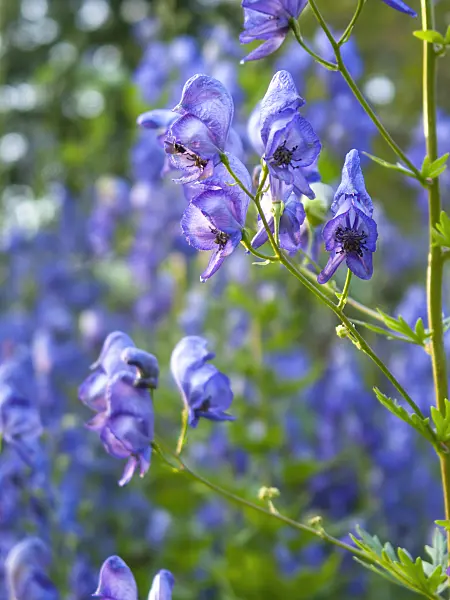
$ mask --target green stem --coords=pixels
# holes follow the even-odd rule
[[[294,18],[289,18],[289,25],[297,41],[302,48],[309,54],[320,64],[326,68],[330,70],[337,71],[339,66],[322,58],[316,53],[305,43],[303,39],[298,21]]]
[[[253,248],[247,240],[243,239],[241,242],[242,244],[246,249],[246,250],[256,257],[257,257],[264,260],[272,262],[278,262],[278,257],[267,255],[259,252]]]
[[[439,178],[434,178],[428,189],[429,207],[429,247],[427,277],[427,298],[429,329],[433,332],[429,344],[432,365],[436,402],[437,406],[441,413],[445,413],[445,400],[448,396],[448,389],[446,359],[444,344],[444,333],[442,319],[442,295],[443,271],[442,248],[432,244],[432,233],[433,229],[439,221],[441,208]],[[423,41],[423,102],[424,130],[426,142],[427,155],[432,162],[438,158],[436,87],[436,57],[433,44]],[[445,507],[445,518],[450,520],[450,454],[440,453],[440,459],[441,473]],[[433,0],[421,0],[422,30],[434,29],[435,25]],[[450,531],[447,535],[448,548],[450,552]]]
[[[425,186],[428,185],[419,171],[393,139],[365,98],[352,77],[343,61],[339,44],[334,38],[317,5],[315,0],[309,0],[310,7],[328,39],[334,51],[338,67],[338,69],[351,90],[365,111],[371,119],[381,135],[386,142],[395,153],[414,174],[416,178]]]
[[[280,220],[282,212],[282,206],[281,202],[274,202],[272,205],[272,210],[274,217],[274,238],[277,245],[278,246],[280,246],[279,234],[279,230]]]
[[[361,13],[365,3],[365,0],[358,0],[357,8],[352,18],[344,32],[341,37],[337,43],[339,47],[347,42],[358,19]]]
[[[352,271],[349,269],[347,269],[347,274],[346,279],[342,293],[338,304],[338,308],[339,310],[343,310],[347,301],[352,277]]]
[[[176,452],[177,456],[180,456],[187,439],[188,423],[188,417],[189,413],[187,408],[184,408],[182,412],[182,424],[180,434],[178,440]]]
[[[220,155],[221,161],[224,165],[229,174],[231,175],[239,187],[252,199],[254,199],[254,197],[252,193],[248,190],[238,177],[236,176],[231,168],[227,155],[225,153],[221,153]]]
[[[279,511],[274,512],[237,495],[217,485],[190,469],[182,459],[177,455],[168,450],[159,438],[157,442],[153,447],[159,455],[170,467],[192,479],[201,483],[218,494],[239,505],[273,518],[297,530],[317,537],[351,553],[358,558],[366,563],[372,564],[377,564],[366,553],[332,536],[323,530],[298,522],[283,515]],[[177,464],[176,468],[172,462],[173,459]],[[172,460],[167,459],[166,455],[170,456]]]

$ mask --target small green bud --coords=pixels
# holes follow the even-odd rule
[[[313,527],[320,529],[322,528],[322,517],[319,515],[313,517],[308,520],[308,524]]]
[[[272,487],[262,486],[264,487],[261,487],[258,493],[258,498],[261,500],[270,500],[272,499],[280,496],[280,491],[278,488]]]
[[[344,325],[340,325],[336,326],[336,332],[337,336],[341,338],[345,338],[348,337],[349,333],[347,327]]]
[[[324,223],[327,219],[328,210],[333,198],[333,191],[331,186],[319,182],[311,184],[311,187],[316,195],[315,199],[312,200],[302,195],[302,202],[304,206],[307,219],[309,223],[312,227],[316,227]]]

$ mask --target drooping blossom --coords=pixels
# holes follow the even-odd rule
[[[262,40],[263,44],[248,54],[241,62],[245,62],[264,58],[274,52],[281,46],[289,32],[289,20],[292,18],[297,19],[307,4],[307,0],[243,0],[242,5],[244,12],[244,30],[240,35],[240,43],[245,44],[258,40]]]
[[[138,592],[136,582],[130,569],[126,563],[118,556],[110,556],[103,564],[100,571],[98,587],[93,596],[102,600],[138,600]],[[160,570],[154,579],[149,593],[148,600],[172,600],[172,591],[175,581],[171,572],[167,570]]]
[[[376,248],[376,242],[378,236],[376,222],[372,219],[373,209],[372,201],[365,188],[364,180],[360,166],[359,155],[356,150],[351,150],[347,155],[343,169],[341,183],[336,193],[331,209],[335,217],[326,224],[322,234],[325,241],[325,249],[331,253],[327,264],[318,277],[318,282],[322,284],[327,282],[335,272],[341,263],[345,260],[349,269],[361,279],[371,279],[373,272],[372,255]]]
[[[213,251],[207,267],[200,277],[201,281],[205,282],[219,269],[226,257],[230,255],[241,242],[249,203],[249,197],[238,185],[229,185],[235,182],[225,175],[223,165],[219,176],[214,176],[203,184],[197,184],[201,193],[196,194],[195,187],[190,189],[191,200],[182,217],[181,228],[189,244],[199,250],[208,251]],[[251,189],[251,179],[250,175],[242,163],[236,158],[229,155],[230,166],[247,189]]]
[[[183,183],[206,179],[212,175],[215,166],[220,161],[219,154],[225,151],[234,111],[234,106],[232,98],[228,91],[219,80],[202,74],[197,74],[190,78],[184,86],[180,102],[173,110],[181,116],[172,123],[167,132],[165,140],[165,149],[174,168],[182,171],[182,176],[176,181]]]
[[[271,232],[274,233],[274,214],[272,210],[274,203],[282,203],[282,212],[279,223],[279,237],[280,247],[293,254],[298,251],[302,244],[302,237],[301,226],[305,219],[305,211],[302,203],[292,192],[292,186],[287,185],[281,181],[271,177],[269,190],[263,196],[261,204]],[[251,243],[254,248],[258,248],[268,240],[268,234],[260,218],[258,221],[259,228]]]
[[[292,186],[295,194],[314,198],[314,193],[308,184],[308,174],[304,169],[314,164],[318,157],[321,149],[321,144],[310,123],[299,114],[298,110],[304,103],[303,98],[299,95],[291,75],[286,71],[279,71],[273,77],[261,105],[260,121],[261,137],[264,147],[264,158],[267,164],[271,175]]]
[[[41,539],[35,537],[31,537],[23,540],[12,547],[7,556],[5,563],[6,584],[10,598],[16,600],[58,600],[59,596],[58,592],[48,575],[48,570],[50,565],[51,559],[50,551],[46,545]]]
[[[98,414],[86,424],[88,428],[99,433],[102,442],[107,452],[116,458],[128,458],[127,463],[119,485],[124,485],[129,482],[138,466],[142,477],[147,471],[150,464],[151,449],[150,444],[153,439],[153,409],[149,389],[157,387],[159,371],[157,360],[154,356],[135,347],[133,341],[124,333],[116,331],[106,338],[99,358],[93,366],[94,371],[79,388],[79,399]]]
[[[188,413],[189,426],[196,427],[201,417],[215,421],[228,421],[235,419],[226,412],[232,404],[233,396],[229,378],[218,370],[214,365],[207,363],[216,356],[207,349],[208,344],[207,340],[199,336],[186,336],[175,347],[171,356],[171,371],[180,391]]]
[[[383,0],[384,3],[393,8],[399,11],[414,17],[417,17],[417,13],[401,0]]]

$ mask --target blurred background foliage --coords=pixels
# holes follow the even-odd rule
[[[207,72],[228,84],[236,103],[236,122],[249,170],[257,163],[246,135],[247,120],[277,68],[290,69],[307,104],[305,111],[323,141],[320,171],[324,182],[335,187],[346,151],[353,147],[395,161],[337,75],[320,70],[290,41],[270,60],[239,66],[248,49],[237,43],[243,14],[238,0],[13,0],[0,5],[0,102],[1,288],[0,341],[4,362],[25,346],[31,358],[30,383],[45,426],[39,470],[15,467],[13,452],[6,448],[0,457],[0,493],[20,498],[15,512],[0,511],[0,565],[12,544],[28,533],[38,533],[50,543],[54,554],[53,576],[64,597],[80,600],[94,591],[99,567],[108,554],[120,554],[133,569],[143,598],[153,573],[164,566],[177,576],[174,598],[222,600],[360,598],[407,599],[410,595],[364,573],[349,558],[250,511],[244,513],[155,461],[146,477],[119,490],[120,464],[105,454],[99,442],[82,426],[88,416],[76,399],[76,391],[107,334],[118,327],[133,336],[137,344],[159,356],[163,379],[155,397],[156,431],[175,446],[182,404],[167,371],[171,350],[183,334],[203,334],[217,353],[216,364],[233,380],[235,424],[203,423],[189,434],[188,461],[213,480],[254,501],[261,485],[275,485],[282,491],[277,507],[300,521],[320,513],[332,533],[343,537],[358,523],[417,554],[430,539],[434,519],[443,518],[436,462],[414,435],[383,412],[370,389],[376,383],[387,393],[393,392],[362,356],[334,334],[335,320],[277,267],[254,268],[243,252],[231,257],[215,280],[203,286],[197,281],[205,257],[194,254],[180,237],[179,220],[186,200],[169,178],[160,179],[163,155],[154,138],[136,131],[136,116],[146,109],[175,106],[184,81],[195,72]],[[420,25],[376,0],[368,0],[346,54],[353,73],[391,132],[419,166],[425,153],[421,131],[421,43],[411,35]],[[367,161],[363,164],[367,187],[377,205],[380,240],[372,282],[354,281],[351,294],[365,303],[405,317],[411,323],[425,314],[423,285],[426,259],[426,208],[420,191],[399,176]],[[433,400],[428,358],[421,348],[394,342],[368,337],[424,410]],[[450,71],[444,58],[439,72],[440,154],[450,150]],[[345,28],[356,2],[323,0],[320,5],[336,31]],[[301,28],[312,44],[325,51],[311,14],[305,11]],[[450,3],[437,2],[438,27],[442,32],[450,22]],[[443,201],[448,203],[449,180],[443,177]]]

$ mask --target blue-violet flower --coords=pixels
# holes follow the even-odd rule
[[[153,409],[149,388],[157,387],[159,371],[157,359],[152,355],[135,347],[134,343],[126,334],[116,331],[106,338],[99,358],[92,367],[94,371],[79,388],[79,399],[98,414],[86,426],[99,433],[101,441],[109,454],[117,458],[129,458],[119,485],[124,485],[130,481],[135,470],[139,466],[141,477],[146,473],[150,465],[151,450],[150,445],[153,439]]]
[[[188,413],[189,426],[196,427],[201,417],[215,421],[225,421],[234,420],[234,417],[224,412],[232,405],[233,393],[230,386],[229,378],[212,365],[207,362],[216,356],[207,350],[208,341],[198,336],[186,336],[175,347],[171,356],[171,371],[180,391]]]

